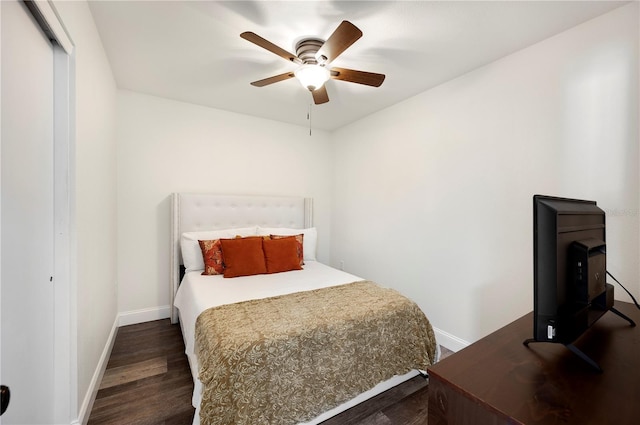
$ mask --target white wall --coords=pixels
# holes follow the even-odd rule
[[[467,342],[474,341],[532,310],[532,195],[536,193],[593,199],[608,212],[608,268],[639,295],[637,258],[639,253],[638,96],[638,3],[624,7],[463,76],[339,130],[333,135],[335,178],[332,222],[331,259],[333,266],[344,260],[345,270],[395,287],[418,302],[436,327]],[[627,300],[621,289],[616,288],[617,298]]]
[[[55,5],[75,45],[76,121],[75,134],[76,194],[75,216],[77,247],[77,267],[75,271],[77,290],[77,324],[77,356],[78,405],[80,410],[86,409],[96,377],[117,316],[116,246],[117,224],[115,113],[116,101],[116,88],[109,64],[86,2],[55,1]]]
[[[118,278],[119,282],[118,303],[125,323],[158,317],[169,317],[170,197],[171,192],[200,192],[238,194],[295,195],[314,198],[314,223],[319,233],[318,260],[329,261],[329,239],[332,171],[330,138],[326,132],[316,130],[309,136],[310,129],[126,91],[118,91]]]

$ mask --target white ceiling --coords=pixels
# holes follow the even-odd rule
[[[294,43],[304,36],[315,36],[326,39],[342,20],[349,20],[362,30],[365,35],[333,62],[334,66],[386,74],[386,79],[380,89],[331,79],[327,84],[330,103],[311,107],[313,128],[333,130],[595,17],[627,3],[612,1],[360,1],[99,1],[91,0],[90,7],[119,88],[308,127],[307,114],[313,98],[294,78],[258,89],[249,82],[296,69],[295,65],[239,37],[240,33],[250,30],[294,54]]]

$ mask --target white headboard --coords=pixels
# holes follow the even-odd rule
[[[180,245],[180,237],[184,232],[210,230],[216,230],[245,227],[255,225],[266,227],[308,228],[313,226],[312,198],[294,197],[222,195],[210,194],[196,194],[174,193],[172,197],[171,261],[171,287],[170,298],[172,323],[176,323],[178,319],[177,310],[173,305],[175,294],[180,283],[180,267],[182,260]]]

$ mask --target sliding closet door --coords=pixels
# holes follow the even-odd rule
[[[54,257],[53,180],[53,47],[22,2],[2,0],[1,5],[1,164],[1,281],[1,336],[0,383],[11,388],[10,406],[0,420],[3,424],[52,424],[54,415],[54,284],[53,279]]]

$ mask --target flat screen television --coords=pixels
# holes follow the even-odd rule
[[[526,340],[525,345],[534,342],[551,342],[563,344],[598,370],[601,370],[596,363],[574,346],[573,342],[577,339],[606,312],[610,310],[624,318],[634,325],[632,320],[613,308],[614,296],[613,286],[606,282],[606,227],[605,212],[593,201],[535,195],[533,199],[534,297],[533,338]]]

